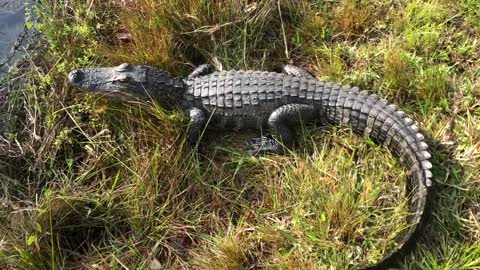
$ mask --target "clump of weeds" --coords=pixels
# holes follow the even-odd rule
[[[302,269],[359,268],[374,264],[395,247],[399,236],[407,227],[408,203],[407,170],[387,151],[367,139],[357,137],[350,129],[312,126],[302,127],[300,145],[287,155],[248,156],[241,147],[251,134],[205,133],[206,145],[199,151],[184,142],[188,121],[179,110],[165,110],[153,101],[120,104],[80,92],[67,85],[66,76],[70,70],[83,66],[115,65],[125,62],[155,66],[184,77],[198,64],[209,63],[220,69],[247,69],[272,70],[282,64],[291,63],[305,67],[319,79],[351,84],[382,95],[398,105],[418,122],[427,138],[433,157],[434,186],[429,207],[430,216],[414,249],[399,261],[401,268],[432,269],[478,269],[480,265],[480,101],[480,17],[478,0],[429,0],[251,1],[230,0],[220,1],[179,0],[175,1],[102,1],[46,0],[34,7],[40,21],[35,27],[43,34],[36,49],[12,71],[10,83],[2,82],[1,86],[10,88],[9,103],[1,108],[2,115],[8,115],[8,129],[2,130],[0,147],[0,268],[11,269]]]

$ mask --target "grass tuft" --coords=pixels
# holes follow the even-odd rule
[[[186,118],[177,110],[166,111],[154,103],[114,104],[94,96],[80,93],[66,84],[66,72],[81,66],[111,65],[127,62],[158,66],[179,75],[186,75],[198,64],[207,62],[224,69],[271,69],[288,62],[304,66],[321,79],[353,84],[385,96],[412,116],[425,133],[433,156],[435,187],[432,192],[431,217],[414,250],[401,261],[401,268],[478,269],[480,178],[478,170],[480,163],[480,95],[478,2],[473,0],[289,1],[197,1],[77,1],[49,0],[39,5],[38,12],[41,22],[37,27],[44,35],[39,48],[11,74],[11,84],[0,85],[11,90],[8,106],[1,106],[0,114],[12,116],[0,140],[0,268],[5,269],[167,269],[239,269],[262,268],[285,269],[340,269],[364,267],[375,263],[393,248],[398,237],[406,227],[407,204],[406,172],[389,153],[369,140],[355,137],[349,129],[309,126],[302,129],[300,146],[286,156],[247,157],[242,146],[253,134],[205,132],[206,148],[199,152],[185,144]]]
[[[354,35],[361,35],[372,26],[373,18],[373,14],[371,14],[371,9],[366,6],[362,6],[356,1],[350,0],[352,1],[342,1],[340,5],[335,9],[334,14],[333,30],[338,33]]]
[[[272,0],[248,3],[236,0],[223,1],[218,3],[201,1],[180,1],[162,2],[147,0],[143,0],[137,3],[124,6],[122,10],[119,31],[131,34],[131,41],[113,48],[104,50],[106,55],[115,62],[139,62],[154,65],[159,65],[172,71],[180,69],[185,70],[185,64],[196,65],[213,61],[215,65],[221,63],[224,68],[249,68],[253,66],[259,66],[267,68],[285,61],[289,58],[290,42],[286,44],[284,33],[278,30],[287,25],[286,33],[291,32],[294,27],[300,23],[303,11],[303,4],[298,4],[292,0],[278,2]],[[278,63],[269,63],[265,61],[272,58],[278,59]],[[184,66],[172,66],[182,63]]]

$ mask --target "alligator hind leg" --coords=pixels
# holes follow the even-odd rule
[[[207,120],[204,112],[198,108],[194,107],[188,110],[187,113],[190,119],[190,122],[187,139],[190,144],[196,144],[198,141],[205,125]]]
[[[250,146],[253,148],[252,154],[265,153],[272,153],[283,154],[287,148],[293,147],[295,140],[295,128],[302,123],[307,123],[313,120],[317,115],[315,107],[313,105],[299,104],[288,104],[278,108],[269,116],[268,123],[272,136],[268,137],[257,138],[252,141]]]
[[[192,79],[206,75],[207,75],[213,72],[213,69],[211,65],[207,64],[202,64],[195,68],[192,72],[188,77],[188,79]]]
[[[292,65],[288,64],[282,66],[282,72],[286,74],[298,77],[303,77],[307,78],[316,79],[312,74],[305,69]]]

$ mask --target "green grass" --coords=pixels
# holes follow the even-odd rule
[[[273,155],[250,157],[243,150],[244,143],[252,134],[206,132],[207,152],[199,154],[185,143],[186,119],[179,111],[167,111],[151,103],[121,105],[80,93],[66,84],[66,73],[79,66],[115,65],[124,62],[147,64],[184,76],[200,63],[210,63],[221,69],[272,69],[286,63],[304,66],[320,79],[352,84],[384,96],[410,114],[421,126],[431,148],[435,186],[432,190],[431,216],[413,251],[400,261],[401,269],[480,269],[480,46],[479,4],[474,0],[287,1],[206,1],[190,0],[168,1],[141,0],[135,5],[126,1],[72,1],[48,0],[38,9],[45,44],[11,75],[14,82],[10,102],[1,112],[16,116],[0,142],[0,268],[29,269],[335,269],[357,268],[375,263],[395,245],[395,238],[405,227],[407,173],[388,151],[373,144],[370,140],[354,136],[349,129],[309,126],[302,129],[302,145],[286,156]]]

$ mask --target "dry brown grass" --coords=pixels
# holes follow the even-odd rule
[[[218,140],[218,132],[210,133],[206,152],[198,154],[183,143],[187,120],[177,111],[165,111],[152,103],[130,105],[112,104],[93,96],[81,94],[66,85],[66,73],[77,66],[116,64],[124,61],[158,66],[184,76],[197,64],[207,62],[229,69],[270,69],[287,61],[304,64],[320,78],[358,85],[385,96],[417,119],[427,137],[433,155],[435,186],[431,205],[433,214],[415,250],[400,262],[402,268],[429,269],[477,269],[480,264],[478,213],[480,197],[479,63],[480,53],[477,36],[478,6],[476,0],[461,0],[457,6],[450,1],[429,0],[335,1],[176,1],[98,2],[51,0],[45,3],[41,28],[49,47],[32,58],[16,76],[24,83],[16,84],[8,113],[18,116],[18,132],[2,136],[11,156],[0,158],[0,268],[37,269],[123,269],[144,269],[158,264],[167,269],[246,269],[250,268],[303,269],[350,268],[375,263],[395,244],[395,238],[405,225],[405,172],[387,151],[342,129],[308,127],[302,130],[303,145],[287,156],[250,157],[243,152],[244,135],[227,134]]]

